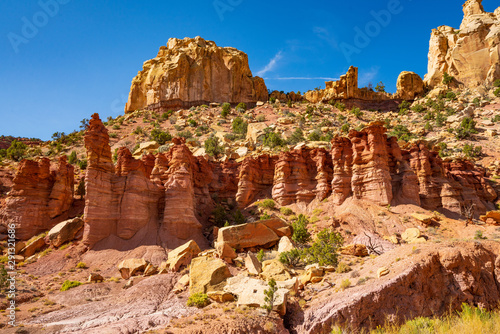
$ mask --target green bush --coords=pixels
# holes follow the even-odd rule
[[[477,146],[466,144],[465,144],[462,150],[462,151],[466,157],[470,158],[474,158],[479,157],[482,155],[482,148],[481,146]]]
[[[493,86],[496,87],[500,87],[500,79],[498,79],[494,81]]]
[[[446,72],[444,72],[443,77],[443,81],[442,79],[443,84],[447,85],[448,86],[454,79],[454,77],[450,75]]]
[[[223,153],[224,152],[224,148],[223,147],[219,145],[219,138],[214,136],[210,136],[204,143],[205,151],[208,155],[216,157]]]
[[[263,145],[272,148],[283,146],[286,144],[279,133],[276,133],[272,131],[267,133],[266,133],[263,141]]]
[[[408,101],[405,100],[398,106],[399,110],[399,115],[406,115],[411,105]]]
[[[0,292],[7,288],[8,284],[8,280],[9,276],[3,264],[1,264],[0,267]]]
[[[77,155],[76,151],[72,151],[68,158],[68,162],[71,164],[75,164],[76,163],[78,159],[77,160]]]
[[[350,112],[353,115],[357,118],[359,119],[363,116],[363,112],[361,112],[360,108],[356,107],[353,107]]]
[[[333,106],[339,110],[343,112],[344,110],[345,112],[346,107],[344,103],[338,102]]]
[[[325,229],[318,233],[315,241],[310,248],[304,250],[303,260],[307,263],[311,264],[313,263],[317,263],[321,266],[329,265],[336,266],[338,262],[338,249],[342,246],[344,241],[342,236],[339,233]]]
[[[441,127],[445,124],[446,118],[441,112],[437,112],[435,116],[435,124],[437,127]]]
[[[262,262],[265,256],[264,250],[262,249],[260,249],[256,256],[259,262]]]
[[[448,93],[447,91],[446,98],[450,100],[454,100],[456,99],[456,95],[453,91],[449,91]]]
[[[350,124],[348,123],[346,123],[342,125],[340,130],[342,131],[340,132],[347,133],[348,133],[350,129]]]
[[[160,145],[164,145],[167,142],[172,140],[172,136],[168,131],[166,132],[162,131],[158,129],[153,129],[151,132],[151,138],[155,141]]]
[[[425,107],[424,106],[420,104],[417,104],[412,107],[411,106],[411,110],[417,113],[422,113],[425,109]]]
[[[228,102],[224,103],[223,102],[222,107],[221,116],[225,118],[226,117],[229,115],[231,108],[231,107],[230,103],[226,103]]]
[[[264,291],[265,298],[264,299],[265,303],[262,307],[266,310],[267,310],[268,314],[273,310],[274,302],[274,295],[277,290],[278,290],[276,281],[272,278],[268,283],[269,288]]]
[[[258,218],[261,220],[267,220],[272,218],[273,217],[266,212],[265,212]]]
[[[25,157],[27,148],[26,144],[22,142],[15,140],[14,139],[11,143],[10,147],[7,149],[6,154],[7,158],[11,159],[15,161],[18,161]]]
[[[66,291],[72,288],[82,285],[82,283],[78,281],[73,281],[65,280],[62,285],[60,289],[60,291]]]
[[[177,132],[177,136],[180,137],[187,139],[193,138],[193,133],[188,130],[183,131]]]
[[[194,306],[198,308],[202,308],[206,306],[210,303],[209,299],[207,295],[203,293],[196,293],[191,295],[190,295],[187,302],[187,306],[189,307]]]
[[[298,126],[287,140],[287,144],[291,145],[295,145],[301,142],[305,141],[305,139],[303,135],[303,132]]]
[[[300,262],[302,256],[302,252],[298,249],[295,248],[290,251],[280,253],[279,257],[279,261],[284,264],[290,266],[297,266]]]
[[[286,207],[282,207],[281,206],[280,211],[283,215],[288,216],[292,214],[293,214],[293,213],[292,209]]]
[[[233,120],[232,125],[232,129],[234,133],[241,135],[246,135],[248,126],[248,123],[244,121],[245,120],[241,117],[237,117]]]
[[[188,121],[187,121],[189,126],[194,127],[195,127],[199,124],[194,120],[192,119],[188,119]]]
[[[77,268],[81,269],[85,269],[86,268],[86,264],[83,262],[79,262],[76,267]]]
[[[228,220],[228,215],[225,209],[222,205],[218,204],[212,212],[212,214],[214,218],[215,225],[218,227],[223,227]]]
[[[259,122],[264,122],[266,120],[265,115],[259,115],[256,117],[256,121]]]
[[[143,134],[143,130],[142,127],[138,126],[137,126],[135,130],[134,129],[133,134],[135,134],[139,135]]]
[[[302,244],[307,242],[311,239],[311,235],[307,229],[307,224],[309,223],[306,217],[302,214],[300,214],[297,220],[292,223],[293,232],[292,239],[294,241]]]
[[[498,115],[495,115],[495,116],[491,118],[491,122],[496,123],[496,122],[500,122],[500,115],[496,114]],[[0,155],[1,157],[1,153]]]
[[[88,164],[86,159],[82,159],[77,162],[77,164],[81,170],[83,170],[87,169],[87,166]]]
[[[320,130],[316,129],[309,134],[308,139],[310,141],[320,141],[322,134],[322,132]]]
[[[500,97],[500,88],[497,88],[494,92],[494,94],[496,97]]]
[[[245,103],[242,102],[237,105],[236,110],[240,112],[240,113],[244,113],[247,109],[247,107]]]
[[[455,137],[459,140],[465,139],[471,137],[472,135],[477,133],[477,130],[475,129],[476,123],[472,118],[468,117],[467,117],[462,120],[462,121],[460,125],[456,130],[455,128]]]
[[[406,126],[399,124],[398,126],[397,124],[389,134],[389,136],[394,136],[398,138],[398,140],[402,140],[407,142],[414,138],[414,135],[408,130]]]
[[[375,89],[376,92],[385,92],[385,86],[381,80],[376,86]]]
[[[274,200],[270,199],[264,199],[258,203],[258,206],[265,209],[274,210],[276,206],[276,204]]]
[[[432,124],[431,126],[430,122],[426,122],[426,125],[425,123],[424,129],[428,132],[432,131],[433,129]]]

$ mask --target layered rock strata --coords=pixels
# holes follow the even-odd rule
[[[67,218],[73,201],[74,169],[66,160],[65,155],[59,159],[57,165],[51,167],[50,159],[44,158],[37,161],[31,160],[23,160],[20,164],[17,172],[12,181],[12,185],[0,214],[1,222],[6,225],[11,224],[16,224],[16,237],[21,240],[25,240],[49,229]]]
[[[456,82],[472,88],[486,83],[490,84],[500,77],[500,7],[492,13],[485,12],[481,0],[469,0],[463,5],[464,17],[459,29],[455,29],[448,26],[442,26],[433,30],[431,34],[428,58],[428,72],[425,77],[425,83],[432,88],[442,84],[443,76],[445,72],[454,77]]]
[[[155,58],[145,62],[143,68],[133,80],[128,101],[125,108],[126,113],[141,109],[162,110],[170,108],[188,108],[195,105],[208,104],[212,102],[237,104],[243,102],[251,105],[258,101],[267,101],[268,95],[267,89],[263,79],[259,77],[253,77],[248,64],[248,55],[234,48],[228,47],[219,47],[212,41],[207,41],[200,37],[180,39],[170,38],[166,46],[162,46]]]

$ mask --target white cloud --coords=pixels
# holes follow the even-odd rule
[[[378,75],[380,68],[379,66],[378,66],[370,68],[371,69],[366,72],[363,72],[359,74],[358,85],[360,87],[366,86],[369,83]]]
[[[261,77],[268,72],[272,71],[276,66],[278,62],[278,61],[282,59],[282,51],[279,51],[269,62],[264,68],[256,73],[256,75]]]
[[[334,81],[339,80],[338,78],[324,77],[277,77],[273,78],[263,78],[266,80],[319,80]]]

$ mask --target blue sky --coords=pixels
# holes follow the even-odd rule
[[[237,0],[145,1],[11,0],[3,0],[1,5],[0,36],[0,96],[2,103],[0,114],[0,134],[48,139],[56,131],[70,132],[78,128],[80,120],[98,111],[102,118],[122,114],[132,79],[142,67],[143,61],[155,57],[161,45],[165,45],[170,37],[182,38],[199,36],[214,41],[220,46],[231,46],[248,53],[251,71],[266,78],[267,88],[288,91],[303,91],[324,85],[325,80],[338,78],[352,65],[359,67],[360,86],[381,81],[385,83],[388,91],[394,91],[398,74],[404,70],[414,71],[422,76],[426,73],[428,46],[431,29],[444,24],[459,28],[462,17],[462,1],[400,0],[368,1],[359,0],[343,1],[283,1]],[[486,11],[493,11],[499,3],[492,0],[483,0]],[[364,39],[359,37],[359,31],[370,34]]]

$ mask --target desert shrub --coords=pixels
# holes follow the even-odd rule
[[[242,102],[237,105],[236,110],[241,113],[244,113],[247,109],[247,107],[245,103]]]
[[[477,97],[473,99],[472,103],[477,107],[479,107],[481,103],[481,102],[480,98]]]
[[[141,128],[143,127],[137,126],[135,130],[134,129],[133,134],[142,135],[143,133],[143,129]]]
[[[348,133],[350,129],[350,124],[348,123],[346,123],[342,125],[340,130],[342,131],[340,132],[347,133]]]
[[[6,150],[6,157],[15,161],[18,161],[22,159],[26,154],[27,146],[22,142],[15,140],[14,139],[11,143],[10,147]]]
[[[356,107],[353,107],[350,112],[353,115],[357,118],[359,119],[363,116],[363,112],[361,112],[360,108]]]
[[[498,79],[494,81],[493,86],[496,87],[500,87],[500,79]]]
[[[495,115],[495,116],[491,118],[491,122],[496,123],[496,122],[500,122],[500,115],[496,114],[498,115]],[[1,153],[0,155],[1,157]]]
[[[214,221],[215,225],[219,227],[223,227],[228,220],[228,215],[225,209],[222,205],[218,204],[212,212],[213,218],[214,216]]]
[[[399,110],[399,115],[406,115],[411,105],[408,101],[405,100],[398,106]]]
[[[293,212],[290,208],[285,207],[281,207],[280,210],[280,211],[283,215],[288,216],[294,213]]]
[[[300,262],[302,255],[301,251],[298,249],[292,249],[291,251],[285,252],[280,253],[279,257],[279,261],[284,264],[290,266],[297,266]]]
[[[292,239],[292,240],[301,244],[306,243],[311,239],[311,235],[307,229],[308,220],[307,219],[303,214],[300,214],[297,220],[292,223],[293,232]]]
[[[494,90],[494,94],[496,97],[500,97],[500,88],[498,88]]]
[[[435,116],[435,125],[438,127],[442,127],[444,124],[446,120],[446,118],[441,112],[437,112]]]
[[[376,86],[375,89],[376,92],[385,92],[385,86],[381,80]]]
[[[68,158],[68,162],[71,164],[75,164],[77,161],[77,155],[76,151],[72,151]]]
[[[316,129],[309,134],[308,139],[310,141],[319,141],[321,138],[322,134],[320,130]]]
[[[239,225],[240,224],[244,224],[246,220],[246,219],[240,210],[238,209],[233,215],[233,219],[235,223],[235,224]]]
[[[262,220],[267,220],[272,218],[273,217],[266,212],[264,212],[260,217],[259,219]]]
[[[345,112],[346,107],[344,103],[338,102],[333,106],[339,110],[343,112],[344,110]]]
[[[210,136],[204,143],[205,151],[208,155],[216,157],[224,152],[224,148],[223,147],[219,145],[219,138],[214,136]]]
[[[454,131],[456,139],[460,140],[468,138],[477,133],[477,130],[475,129],[476,123],[472,118],[468,117],[465,117],[461,122],[460,126]]]
[[[263,142],[263,145],[272,148],[283,146],[286,144],[280,134],[273,131],[270,131],[265,134]]]
[[[470,158],[474,158],[479,157],[482,155],[482,148],[481,146],[477,146],[466,144],[465,144],[462,150],[462,151],[466,157]]]
[[[165,132],[158,129],[153,129],[151,132],[151,138],[155,141],[160,145],[164,145],[167,142],[172,140],[172,135],[167,131]]]
[[[259,115],[256,117],[256,121],[259,122],[264,122],[266,120],[265,115]]]
[[[265,298],[264,299],[265,303],[262,307],[266,310],[267,310],[268,314],[273,310],[274,302],[274,295],[277,290],[278,290],[276,281],[272,278],[268,283],[269,288],[264,291]]]
[[[231,109],[231,105],[230,104],[226,102],[227,103],[223,103],[222,106],[221,116],[223,117],[227,117],[229,114]]]
[[[187,302],[187,306],[192,307],[190,306],[194,306],[198,308],[202,308],[206,306],[210,303],[209,299],[207,295],[203,293],[195,293],[191,295],[190,295]]]
[[[340,262],[337,267],[336,269],[336,273],[346,273],[350,271],[351,271],[351,269],[348,264],[344,263],[345,262]]]
[[[446,94],[446,98],[450,100],[455,100],[456,98],[456,94],[452,91],[448,91]]]
[[[338,249],[342,246],[343,242],[343,238],[339,233],[325,229],[318,233],[314,242],[311,247],[304,250],[303,260],[307,263],[317,263],[322,266],[325,265],[331,265],[336,266],[338,262]]]
[[[301,142],[305,141],[305,139],[303,135],[303,131],[298,127],[297,127],[287,140],[287,144],[291,145],[295,145]]]
[[[454,79],[454,77],[450,75],[446,72],[443,73],[443,78],[442,83],[448,86]]]
[[[65,280],[62,285],[60,289],[60,291],[66,291],[72,288],[82,285],[82,283],[78,281],[73,281]]]
[[[411,110],[417,113],[422,113],[425,109],[425,107],[421,104],[417,104],[412,107],[411,106]]]
[[[193,138],[193,133],[188,130],[183,131],[177,132],[177,136],[180,137],[187,139]]]
[[[7,288],[9,276],[3,264],[0,264],[0,292]]]
[[[407,142],[411,140],[414,136],[408,129],[406,126],[399,124],[398,126],[397,124],[389,134],[389,136],[394,136],[398,138],[398,140],[402,140]]]
[[[431,122],[426,122],[425,126],[424,124],[424,129],[429,132],[433,130],[433,128],[431,124],[429,123]]]
[[[256,256],[259,262],[262,262],[265,256],[264,250],[262,249],[260,249]]]
[[[345,279],[341,282],[340,287],[341,288],[339,289],[344,290],[350,287],[351,285],[351,283],[349,279]]]
[[[85,170],[86,169],[88,164],[86,159],[82,159],[77,162],[77,164],[81,170]]]
[[[199,124],[193,119],[188,119],[187,124],[188,122],[188,125],[192,127],[195,127]]]
[[[86,267],[86,264],[83,262],[79,262],[76,266],[76,268],[83,269],[87,268]]]
[[[264,199],[258,203],[258,206],[265,209],[274,210],[276,206],[276,204],[274,200],[270,199]]]
[[[235,134],[244,135],[246,135],[248,126],[248,123],[244,121],[245,120],[241,117],[237,117],[233,120],[232,125],[232,129]]]

